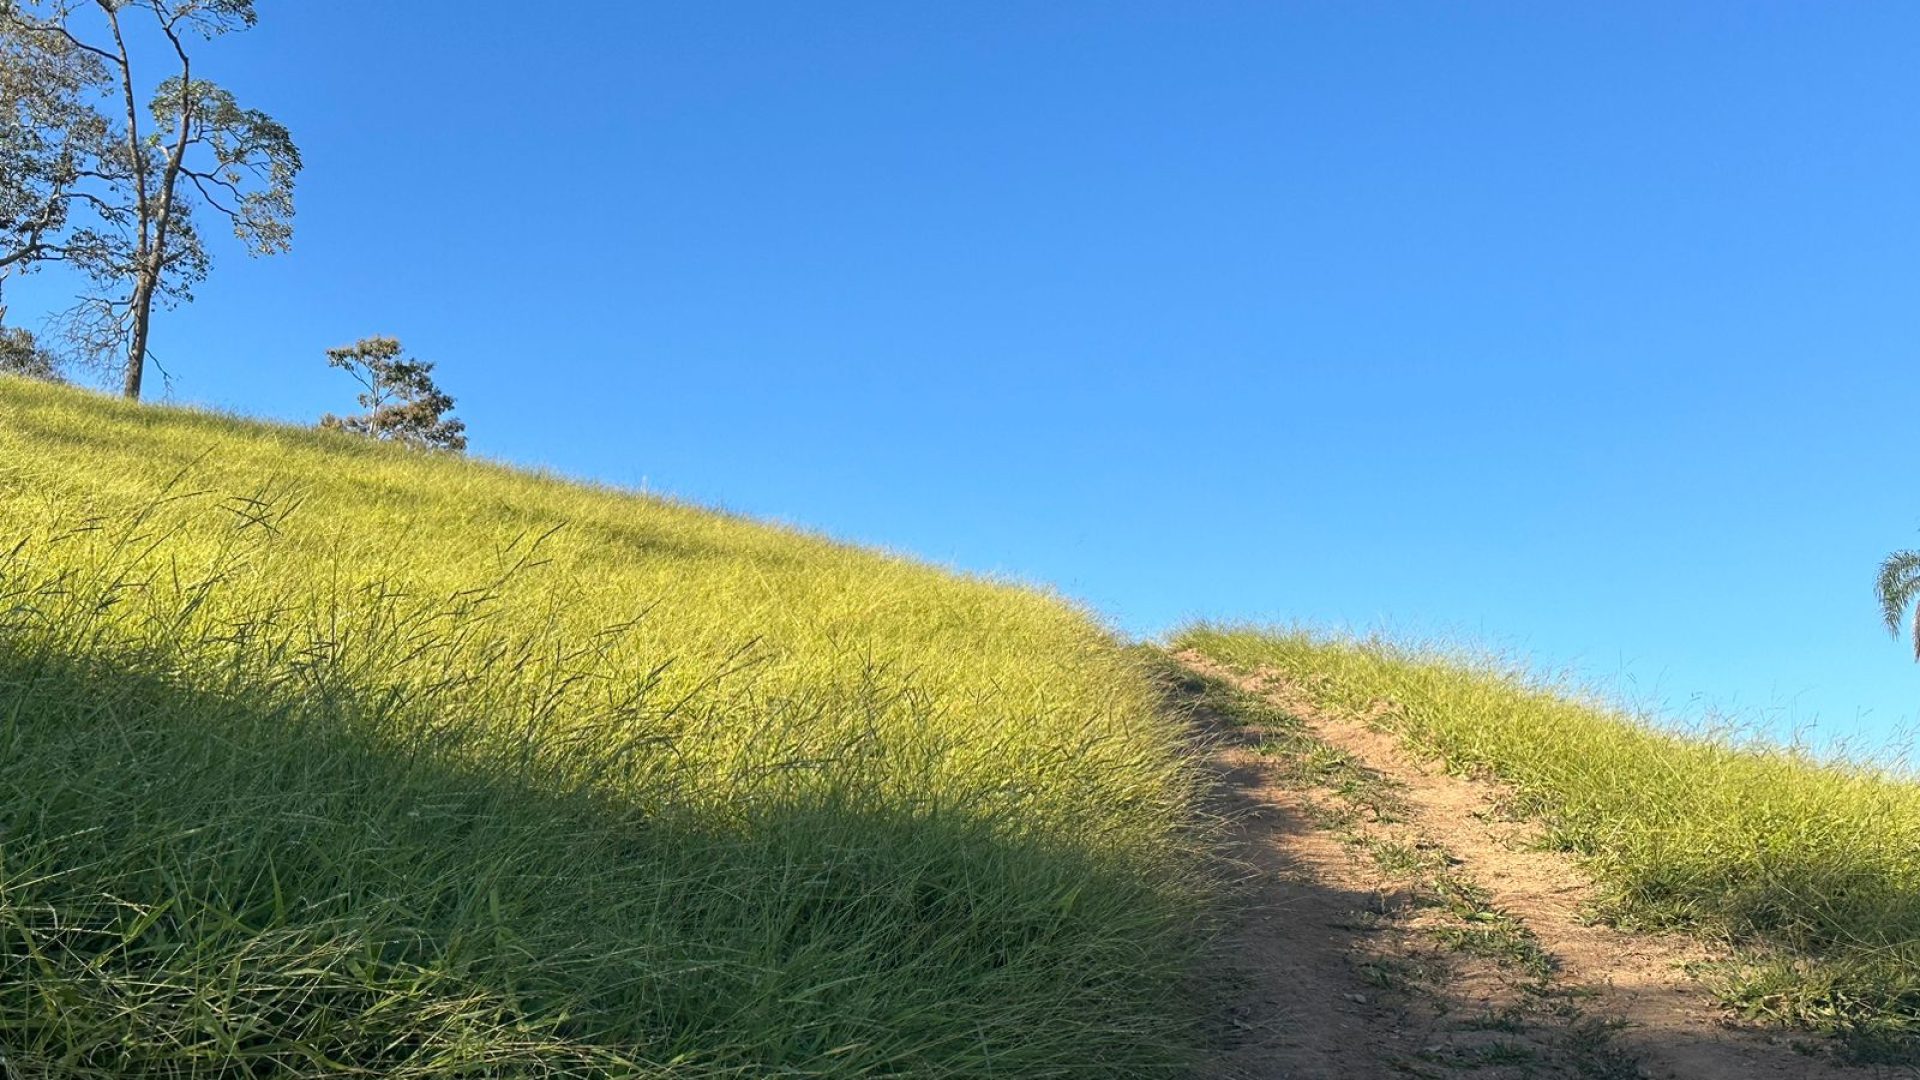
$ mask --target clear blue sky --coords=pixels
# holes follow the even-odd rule
[[[1920,412],[1920,110],[1914,107],[1920,7],[1909,3],[1030,3],[526,3],[261,0],[261,29],[206,50],[204,67],[290,124],[307,157],[294,255],[256,263],[226,249],[198,303],[160,321],[154,346],[174,378],[172,398],[300,421],[350,406],[351,385],[323,364],[322,349],[381,331],[439,363],[481,454],[679,495],[982,571],[1052,583],[1140,635],[1199,616],[1455,631],[1578,668],[1683,713],[1710,704],[1876,738],[1920,714],[1920,667],[1877,625],[1870,576],[1888,549],[1920,544],[1915,435]],[[59,283],[45,275],[11,294],[17,317]]]

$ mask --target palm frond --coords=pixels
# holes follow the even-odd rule
[[[1906,610],[1920,594],[1920,550],[1895,551],[1883,561],[1876,582],[1876,596],[1880,604],[1882,617],[1890,633],[1898,636]]]

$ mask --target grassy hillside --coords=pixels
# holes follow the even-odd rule
[[[662,501],[354,440],[0,380],[0,1041],[13,1075],[746,1076],[1153,1076],[1174,1070],[1191,1035],[1179,1001],[1205,886],[1192,839],[1192,784],[1174,726],[1155,712],[1146,678],[1089,619],[1056,599]]]
[[[1920,1040],[1920,785],[1865,768],[1819,762],[1801,754],[1677,736],[1488,663],[1401,649],[1381,642],[1319,638],[1296,632],[1200,625],[1174,642],[1244,672],[1271,671],[1290,677],[1328,706],[1366,713],[1458,767],[1492,771],[1518,789],[1521,810],[1547,821],[1552,841],[1584,856],[1606,892],[1607,914],[1626,921],[1688,928],[1738,944],[1745,962],[1711,977],[1724,998],[1748,1014],[1845,1032],[1867,1054],[1911,1056]]]

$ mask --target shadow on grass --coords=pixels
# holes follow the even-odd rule
[[[13,1075],[399,1076],[1177,1076],[1195,1019],[1167,998],[1188,976],[1195,939],[1178,887],[1076,838],[1052,838],[964,804],[906,803],[881,770],[843,776],[795,762],[791,782],[759,784],[734,801],[696,792],[666,743],[630,743],[578,785],[530,751],[494,748],[456,725],[398,724],[382,695],[317,695],[303,683],[224,685],[204,671],[196,687],[164,658],[88,658],[0,638],[0,1051]]]

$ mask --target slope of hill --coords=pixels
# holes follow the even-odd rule
[[[655,499],[323,434],[0,379],[0,1037],[12,1075],[1151,1076],[1178,1070],[1196,1029],[1180,1006],[1210,885],[1195,830],[1195,776],[1141,669],[1084,615],[1058,599]]]
[[[1633,717],[1486,662],[1290,631],[1202,625],[1178,635],[1173,647],[1234,674],[1336,727],[1346,718],[1398,736],[1456,772],[1498,781],[1497,812],[1538,824],[1538,844],[1574,855],[1593,888],[1588,913],[1618,927],[1686,931],[1711,948],[1691,969],[1732,1016],[1754,1023],[1836,1033],[1854,1060],[1920,1062],[1920,784],[1871,767],[1818,760],[1799,752],[1664,732]],[[1590,975],[1626,979],[1634,943],[1619,941],[1589,960]],[[1515,862],[1489,847],[1502,867]]]

